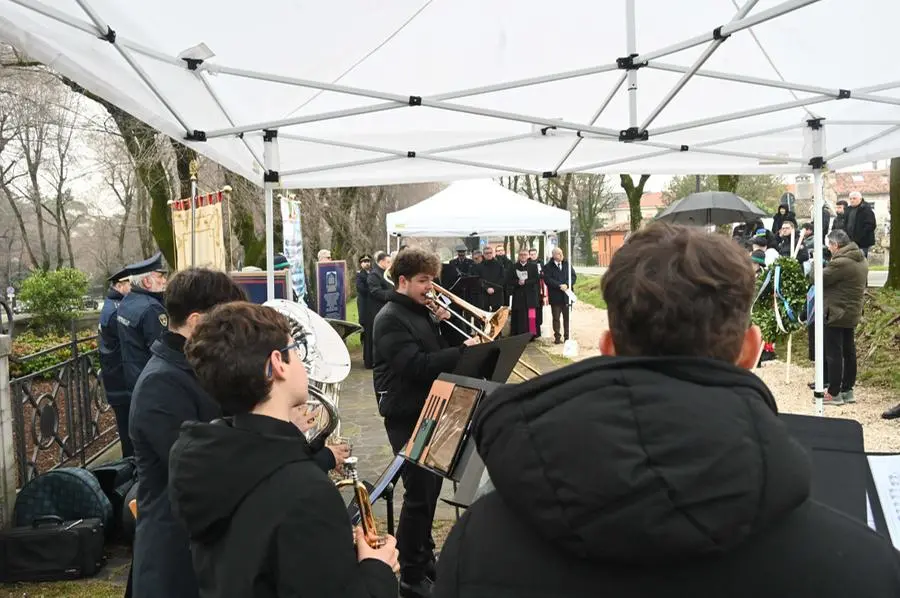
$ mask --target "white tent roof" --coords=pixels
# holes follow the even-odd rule
[[[792,173],[810,171],[810,158],[822,157],[833,169],[900,154],[900,78],[895,59],[900,53],[900,3],[881,0],[559,0],[551,5],[540,0],[394,0],[374,3],[369,0],[261,0],[252,4],[235,0],[159,0],[135,3],[118,0],[0,0],[0,36],[87,88],[177,139],[194,138],[188,145],[260,184],[265,170],[278,171],[283,187],[337,186],[483,178],[508,173],[622,172],[663,173]],[[807,120],[824,117],[827,133],[821,156],[813,155]],[[188,53],[206,61],[189,63],[178,55],[202,43],[215,55]],[[277,143],[263,143],[263,129],[277,130]]]
[[[388,214],[386,218],[388,235],[445,237],[488,236],[501,236],[517,234],[532,234],[536,235],[570,230],[570,216],[568,211],[543,204],[520,195],[493,182],[476,180],[456,182],[429,198],[408,208]]]

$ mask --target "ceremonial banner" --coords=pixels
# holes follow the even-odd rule
[[[301,202],[281,197],[281,211],[283,227],[283,253],[290,266],[292,286],[300,302],[304,302],[306,294],[305,271],[303,253],[303,239],[301,223]]]
[[[173,234],[175,243],[176,261],[175,269],[179,271],[192,266],[208,268],[224,272],[227,266],[224,242],[224,223],[222,209],[222,192],[197,196],[194,217],[195,225],[196,255],[194,264],[191,263],[192,255],[191,198],[171,202]]]
[[[317,262],[317,303],[319,315],[325,318],[346,320],[346,263],[342,261]]]

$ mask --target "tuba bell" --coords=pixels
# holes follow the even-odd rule
[[[291,337],[296,341],[303,340],[307,347],[307,355],[304,364],[308,376],[309,406],[317,408],[315,424],[305,433],[308,443],[323,442],[333,435],[340,436],[339,395],[341,383],[349,374],[351,366],[349,351],[338,333],[325,319],[302,304],[282,299],[275,299],[262,304],[274,309],[289,319],[291,327]]]

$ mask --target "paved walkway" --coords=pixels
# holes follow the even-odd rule
[[[353,447],[353,455],[359,458],[359,469],[361,478],[373,484],[389,464],[393,461],[394,455],[388,442],[382,419],[378,413],[372,382],[372,371],[363,368],[361,352],[354,352],[352,356],[352,368],[350,374],[341,387],[339,402],[339,408],[341,416],[341,435],[349,439]],[[528,363],[545,373],[559,367],[548,355],[534,345],[530,345],[524,356]],[[455,518],[455,509],[443,502],[439,502],[436,520],[451,520]],[[395,521],[398,516],[402,499],[402,481],[395,493]],[[442,498],[450,499],[454,494],[452,481],[444,481]],[[384,517],[386,513],[383,501],[377,501],[373,506],[376,516]],[[514,375],[509,381],[517,382],[518,378]]]

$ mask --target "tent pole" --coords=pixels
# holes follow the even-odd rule
[[[636,0],[626,0],[626,48],[628,56],[633,56],[637,54],[636,49],[636,25],[635,4]],[[629,127],[637,127],[637,68],[628,68],[627,73],[629,104]]]
[[[577,173],[622,163],[632,162],[633,161],[667,155],[680,152],[680,150],[668,150],[668,149],[629,157],[582,165],[580,165],[559,170],[557,174]]]
[[[210,96],[219,108],[223,115],[230,124],[234,127],[234,121],[222,102],[218,95],[203,73],[193,70],[196,76],[202,83]],[[242,135],[240,139],[247,150],[261,168],[266,168],[262,159],[254,149]],[[187,66],[190,70],[190,65]]]
[[[700,69],[693,74],[698,77],[718,79],[767,87],[831,96],[838,98],[841,89],[823,87],[743,75],[720,71]],[[652,62],[646,68],[654,70],[682,73],[687,73],[690,69],[684,66],[667,63]],[[854,90],[860,92],[862,90]]]
[[[166,108],[179,123],[186,133],[191,133],[192,129],[181,115],[166,98],[146,72],[122,45],[116,42],[116,32],[102,20],[99,14],[84,0],[75,0],[95,25],[100,35],[110,43],[155,96]]]
[[[819,1],[820,0],[790,0],[750,16],[715,29],[720,36],[726,36],[751,27]],[[636,63],[646,62],[685,50],[715,39],[716,33],[710,32],[646,54],[641,55],[635,58]]]
[[[628,73],[623,73],[619,78],[601,105],[591,119],[589,124],[594,125],[604,111],[608,106],[628,77]],[[575,150],[581,142],[582,137],[578,136],[573,142],[563,157],[562,157],[553,170],[554,173],[559,170]]]
[[[824,300],[823,277],[823,237],[821,233],[823,229],[822,210],[824,205],[823,176],[822,170],[825,164],[821,157],[824,149],[824,131],[821,121],[811,120],[810,125],[812,130],[813,152],[814,157],[811,162],[813,169],[814,203],[813,216],[814,225],[813,269],[815,290],[814,303],[814,329],[815,387],[814,391],[815,413],[820,416],[824,415],[824,406],[823,402],[825,390],[824,369],[825,364],[824,347]]]
[[[722,37],[713,40],[674,86],[651,112],[641,125],[639,130],[645,130],[659,115],[703,65],[722,44],[726,38]],[[736,13],[731,22],[737,21],[745,17],[759,0],[748,0],[740,10]]]
[[[649,141],[642,141],[641,144],[648,147],[656,147],[674,150],[675,151],[690,151],[698,153],[739,157],[746,157],[754,159],[782,162],[793,162],[806,165],[808,161],[797,157],[793,157],[770,154],[764,154],[726,150],[713,149],[708,147],[690,145],[687,149],[683,149],[681,145]]]
[[[799,100],[781,103],[743,111],[730,113],[713,117],[680,123],[673,125],[652,130],[653,134],[658,135],[692,129],[708,125],[721,123],[785,110],[800,107],[831,101],[836,98],[831,96],[819,96],[811,98],[804,98]]]
[[[866,139],[846,147],[827,156],[826,157],[826,161],[845,154],[850,153],[862,147],[900,130],[900,124],[899,124],[888,129],[886,129]]]
[[[266,277],[267,301],[275,300],[274,269],[274,189],[279,186],[279,160],[277,140],[277,130],[266,130],[263,139],[263,151],[266,170],[264,177],[265,195],[266,252]]]

